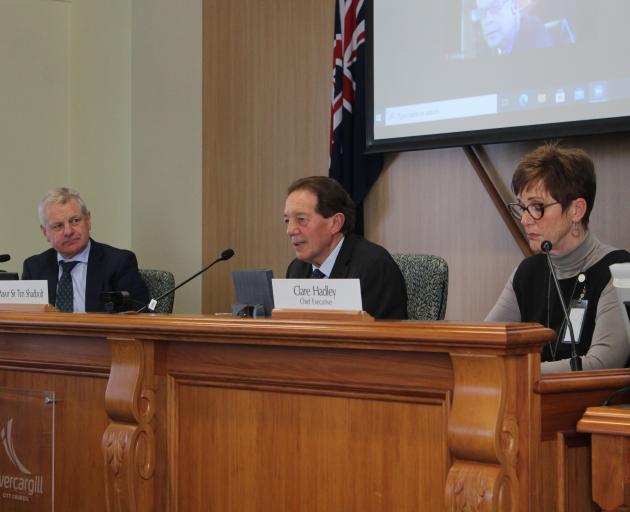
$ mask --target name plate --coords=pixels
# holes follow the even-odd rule
[[[272,284],[274,299],[274,307],[279,309],[330,310],[362,311],[362,304],[359,279],[272,279]]]
[[[48,304],[48,282],[45,280],[10,280],[4,281],[0,280],[0,304]]]

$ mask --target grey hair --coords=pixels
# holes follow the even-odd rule
[[[79,204],[83,215],[86,216],[90,213],[84,201],[76,190],[66,187],[58,187],[48,191],[41,200],[38,206],[38,213],[41,226],[46,226],[46,220],[45,212],[47,207],[52,204],[61,204],[63,205],[75,199]]]

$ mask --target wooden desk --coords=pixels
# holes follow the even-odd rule
[[[575,391],[539,378],[539,349],[554,333],[535,324],[467,324],[444,322],[330,322],[244,319],[196,316],[0,313],[0,386],[55,391],[59,400],[57,416],[56,510],[272,512],[397,511],[555,511],[561,493],[543,493],[550,483],[543,480],[544,442],[559,426],[574,430],[569,418],[597,402],[571,404],[557,396]],[[565,411],[561,425],[550,425],[540,419],[547,404]],[[615,378],[630,382],[628,372]]]
[[[589,407],[576,427],[579,431],[591,434],[592,459],[592,491],[594,500],[604,511],[621,510],[627,510],[630,505],[630,409],[612,406],[610,407]]]
[[[562,373],[546,375],[535,385],[535,391],[541,395],[541,429],[542,449],[541,470],[542,480],[546,483],[542,486],[543,502],[548,506],[543,510],[551,510],[555,512],[587,512],[600,510],[591,500],[591,447],[589,435],[577,432],[576,426],[588,406],[601,403],[613,392],[621,387],[630,385],[630,372],[626,369]]]

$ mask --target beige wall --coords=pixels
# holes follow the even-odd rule
[[[68,3],[36,0],[3,0],[0,4],[0,66],[2,73],[0,85],[0,201],[2,214],[0,218],[0,253],[11,253],[12,261],[0,265],[1,269],[21,272],[22,261],[26,256],[42,250],[46,244],[38,228],[36,205],[46,188],[68,181],[69,127],[67,112],[69,104],[68,17]]]
[[[131,242],[130,215],[130,10],[127,1],[76,0],[72,3],[47,0],[8,0],[0,3],[0,34],[4,40],[0,46],[0,61],[3,71],[3,79],[0,84],[0,100],[4,103],[0,120],[0,166],[4,184],[0,189],[5,211],[11,213],[11,220],[5,216],[0,224],[4,250],[12,254],[11,270],[19,271],[24,258],[48,247],[38,227],[36,206],[43,193],[53,186],[68,185],[78,189],[94,213],[93,236],[114,245],[129,246]]]
[[[120,247],[133,247],[130,222],[131,214],[132,139],[131,134],[131,8],[129,0],[74,0],[69,4],[69,55],[70,69],[69,92],[69,116],[70,136],[69,183],[80,192],[93,213],[92,235],[96,240]]]
[[[0,121],[0,163],[5,185],[0,190],[5,210],[13,212],[13,222],[0,222],[6,252],[12,253],[11,270],[20,270],[23,258],[48,248],[39,230],[35,206],[44,192],[54,186],[69,185],[79,190],[94,214],[93,236],[108,243],[127,247],[131,245],[130,206],[131,195],[130,78],[130,9],[128,1],[76,0],[72,3],[47,0],[9,0],[0,3],[0,31],[4,40],[0,47],[3,76],[0,92],[3,116]]]
[[[48,248],[37,226],[36,205],[43,193],[52,186],[69,185],[79,189],[93,213],[93,237],[101,241],[135,250],[141,267],[171,269],[179,282],[201,267],[201,0],[171,2],[164,0],[74,0],[70,2],[47,0],[5,0],[0,3],[0,61],[3,71],[0,92],[0,170],[3,181],[0,196],[5,214],[0,222],[0,252],[9,252],[14,259],[1,268],[18,272],[25,257]],[[177,293],[176,311],[201,312],[200,282],[190,284]]]
[[[158,268],[171,270],[175,275],[177,283],[181,282],[202,268],[201,230],[201,0],[134,0],[132,20],[132,201],[131,210],[133,247],[144,268]],[[201,278],[187,284],[176,292],[175,312],[201,313]]]

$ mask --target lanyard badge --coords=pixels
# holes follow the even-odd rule
[[[569,316],[575,337],[575,343],[579,344],[580,342],[583,323],[588,304],[588,300],[584,299],[586,291],[586,287],[583,287],[577,300],[572,300],[569,306]],[[571,343],[570,329],[568,327],[566,320],[563,324],[564,330],[564,334],[562,338],[562,343]],[[577,281],[579,284],[583,284],[587,278],[582,272],[578,276]]]

